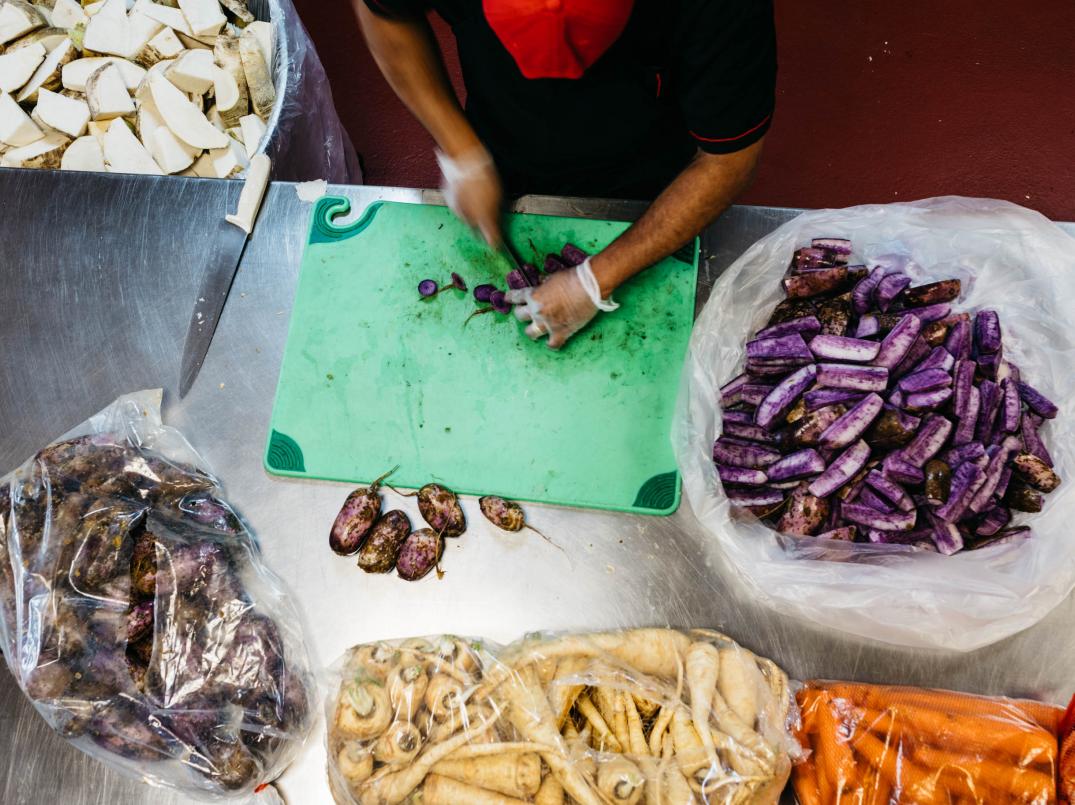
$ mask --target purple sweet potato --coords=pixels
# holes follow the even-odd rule
[[[760,445],[756,446],[731,442],[727,437],[722,436],[713,445],[713,460],[719,464],[750,469],[762,469],[780,459],[780,453],[773,449]]]
[[[819,531],[828,518],[831,504],[825,497],[816,496],[810,492],[808,484],[804,481],[797,486],[790,496],[787,509],[777,524],[777,528],[780,532],[800,536],[808,536]]]
[[[873,363],[877,366],[891,369],[899,364],[914,343],[921,329],[921,321],[915,316],[909,315],[902,317],[899,321],[885,337],[881,343],[880,351]]]
[[[1056,489],[1061,480],[1051,467],[1040,458],[1028,453],[1021,453],[1014,458],[1012,465],[1015,471],[1031,486],[1043,492],[1049,493]]]
[[[926,391],[907,394],[904,407],[908,411],[917,413],[934,410],[945,404],[952,397],[952,390],[950,386]]]
[[[1039,431],[1042,421],[1039,417],[1031,413],[1026,413],[1022,419],[1021,434],[1026,452],[1033,454],[1043,461],[1047,466],[1052,467],[1054,463],[1050,454],[1040,436]]]
[[[927,368],[905,376],[899,380],[898,387],[903,391],[909,394],[924,392],[951,385],[953,380],[949,372],[942,369]]]
[[[757,333],[755,339],[775,338],[798,333],[805,339],[811,338],[821,332],[821,324],[816,315],[807,315],[781,322],[765,328]]]
[[[769,481],[774,483],[801,479],[821,473],[825,468],[825,461],[814,448],[806,448],[785,456],[767,467],[765,473],[768,477]]]
[[[873,470],[866,476],[866,483],[892,505],[902,511],[911,511],[916,507],[909,494],[897,483],[887,478],[880,472]]]
[[[836,404],[809,412],[796,422],[790,438],[792,444],[802,447],[813,447],[818,445],[822,434],[848,410],[844,404]]]
[[[952,430],[952,423],[943,417],[935,414],[930,414],[924,419],[920,428],[912,441],[901,452],[902,458],[914,466],[923,467],[927,461],[939,452],[947,440]]]
[[[731,484],[737,484],[749,486],[758,486],[766,484],[768,479],[766,473],[759,469],[753,469],[717,464],[717,471],[719,476],[723,482]]]
[[[971,325],[967,319],[961,318],[952,324],[945,340],[945,348],[958,360],[965,360],[969,358],[971,353]]]
[[[817,335],[809,341],[809,350],[819,359],[865,363],[873,360],[877,355],[881,345],[877,342],[842,336],[826,335]]]
[[[911,278],[899,272],[885,275],[878,285],[875,294],[878,308],[882,311],[888,311],[892,303],[899,294],[911,284]]]
[[[822,363],[816,365],[816,378],[819,386],[867,392],[875,392],[884,391],[887,385],[889,374],[887,368],[878,366],[866,366],[828,363]]]
[[[824,472],[810,484],[809,490],[812,495],[822,498],[829,496],[849,481],[864,467],[870,456],[871,451],[869,445],[864,440],[859,440],[848,448],[831,462]]]
[[[980,408],[980,392],[978,387],[970,386],[965,395],[962,407],[962,413],[959,417],[959,421],[953,437],[953,445],[958,446],[965,445],[973,441]],[[958,413],[959,409],[958,401],[955,406]],[[958,386],[956,392],[957,396],[959,392]]]
[[[820,436],[821,448],[829,450],[839,450],[856,441],[880,414],[884,404],[882,398],[875,393],[871,393],[856,404],[838,419],[831,424]]]
[[[797,299],[814,297],[838,289],[846,283],[848,278],[848,269],[844,266],[825,268],[807,273],[793,274],[784,278],[783,285],[788,298]]]
[[[951,302],[959,297],[961,290],[961,283],[959,279],[947,279],[923,285],[909,288],[904,292],[904,302],[909,307],[918,307]]]
[[[914,509],[909,512],[900,511],[890,512],[881,512],[859,503],[844,503],[841,508],[841,512],[844,518],[864,527],[884,531],[909,531],[915,528],[917,520],[917,513]]]
[[[1034,388],[1021,380],[1018,384],[1019,393],[1023,400],[1033,412],[1044,419],[1050,419],[1055,418],[1058,412],[1058,408],[1055,404]]]
[[[924,471],[920,468],[908,463],[900,457],[898,453],[891,453],[882,461],[882,474],[887,478],[897,483],[915,485],[922,483],[924,479]]]
[[[974,322],[974,335],[975,345],[979,354],[990,354],[995,353],[1001,348],[1002,338],[999,317],[995,310],[982,310],[977,313]]]
[[[779,383],[758,405],[756,416],[756,423],[762,427],[771,428],[779,417],[783,416],[796,402],[802,394],[814,381],[818,373],[817,365],[810,364],[801,368]]]

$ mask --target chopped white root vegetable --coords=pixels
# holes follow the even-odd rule
[[[83,11],[87,14],[87,18],[94,16],[98,12],[105,6],[107,0],[97,0],[96,2],[88,3],[83,6]]]
[[[123,79],[125,88],[131,90],[137,89],[146,76],[146,70],[138,65],[121,58],[113,57],[87,57],[72,61],[64,65],[62,71],[62,86],[67,89],[84,92],[89,76],[106,63],[112,63],[118,68]]]
[[[214,149],[207,151],[212,163],[213,176],[217,178],[230,178],[237,175],[247,168],[249,163],[244,147],[236,141],[226,137],[228,143],[226,147],[219,149]]]
[[[205,152],[195,161],[189,170],[193,172],[196,176],[204,178],[216,178],[214,171],[212,158],[209,152]]]
[[[59,28],[67,29],[72,28],[79,24],[84,24],[88,21],[88,17],[80,4],[74,0],[55,0],[55,4],[52,10],[51,19],[52,25]]]
[[[219,67],[214,67],[214,93],[215,105],[224,126],[228,128],[238,126],[241,118],[249,112],[249,102],[246,93],[245,77],[241,85],[236,81],[232,73]]]
[[[103,140],[103,150],[106,168],[109,172],[160,175],[164,174],[149,153],[134,135],[123,119],[115,119],[111,123]]]
[[[226,221],[235,225],[244,230],[247,234],[251,233],[267,187],[271,165],[269,157],[264,154],[257,154],[250,161],[246,178],[238,203],[236,213],[226,215]]]
[[[262,138],[266,131],[265,123],[256,115],[246,115],[240,119],[240,125],[243,132],[243,140],[248,156],[252,157],[256,152]]]
[[[179,6],[189,25],[194,36],[205,35],[214,35],[218,33],[227,21],[222,12],[218,0],[179,0]]]
[[[0,167],[13,167],[55,169],[60,167],[63,154],[71,140],[62,134],[54,132],[44,136],[29,144],[6,151],[0,161]]]
[[[123,54],[126,59],[134,60],[141,53],[151,39],[166,28],[161,23],[141,13],[130,13],[128,19],[127,36],[125,50]]]
[[[184,94],[163,75],[158,72],[152,72],[146,76],[152,96],[163,120],[176,136],[193,147],[206,149],[227,147],[230,140],[225,134],[212,126],[201,111],[191,103]]]
[[[272,70],[273,64],[274,42],[274,33],[272,25],[268,22],[262,21],[255,21],[246,26],[243,32],[251,34],[256,38],[267,66]]]
[[[101,172],[106,171],[101,145],[94,136],[83,136],[73,141],[66,149],[61,160],[61,169],[66,170]]]
[[[28,116],[11,95],[5,92],[0,92],[0,141],[9,146],[16,147],[24,146],[42,138],[44,134],[34,121]]]
[[[86,86],[86,97],[93,120],[105,120],[130,114],[135,112],[135,105],[126,88],[118,67],[110,62],[103,65],[88,78]]]
[[[47,22],[40,12],[31,5],[20,0],[9,0],[0,7],[0,45],[4,45],[32,31],[46,26]]]
[[[251,32],[244,32],[239,39],[239,51],[253,111],[264,119],[268,119],[275,101],[275,91],[269,71],[256,36]]]
[[[87,127],[87,134],[96,138],[103,149],[104,138],[112,121],[95,121],[91,120]]]
[[[46,49],[39,43],[35,43],[29,46],[7,53],[0,55],[0,91],[11,93],[25,85],[46,56]]]
[[[216,105],[211,105],[206,113],[207,120],[217,129],[223,132],[226,130]]]
[[[52,16],[50,7],[37,3],[32,4],[34,8],[46,21],[46,25],[51,26],[52,24]]]
[[[187,48],[193,50],[201,49],[212,50],[215,44],[215,38],[210,42],[206,42],[188,35],[182,33],[177,31],[177,35],[183,45]]]
[[[84,133],[90,118],[90,109],[85,101],[68,98],[46,89],[41,89],[38,93],[37,103],[34,111],[37,117],[51,128],[73,138],[78,138]]]
[[[147,91],[144,96],[137,99],[136,134],[148,149],[155,128],[166,126],[152,98],[151,94]]]
[[[251,23],[255,21],[255,17],[250,11],[245,0],[219,0],[221,5],[234,16],[241,21],[247,24]]]
[[[135,59],[144,66],[149,67],[161,61],[173,60],[183,54],[185,49],[173,30],[169,28],[165,28],[150,40]]]
[[[54,27],[47,27],[38,29],[17,39],[7,45],[3,52],[7,54],[13,53],[20,49],[36,44],[42,45],[47,53],[51,52],[69,38],[67,30]]]
[[[72,42],[68,38],[63,44],[48,53],[31,77],[18,93],[16,97],[19,102],[35,102],[39,88],[59,90],[62,84],[61,80],[63,67],[74,60],[78,52]]]
[[[166,174],[173,174],[188,168],[201,153],[201,149],[195,149],[178,139],[167,127],[162,126],[155,129],[147,145],[150,153],[155,161]]]
[[[83,48],[98,53],[125,56],[127,51],[129,25],[125,0],[105,0],[105,4],[96,13],[92,15],[86,25],[83,37]]]
[[[180,9],[140,0],[134,5],[134,10],[156,20],[163,25],[179,33],[191,36],[193,33],[185,17]]]
[[[189,50],[184,52],[166,72],[168,80],[181,90],[198,95],[203,95],[214,85],[214,71],[219,69],[214,65],[213,51],[203,50]]]

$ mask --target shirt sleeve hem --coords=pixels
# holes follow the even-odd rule
[[[767,132],[771,123],[772,113],[770,112],[758,123],[746,130],[736,135],[725,137],[708,137],[691,130],[690,134],[698,143],[700,148],[709,153],[733,153],[749,146],[761,139]]]

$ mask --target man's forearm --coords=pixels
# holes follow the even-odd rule
[[[353,4],[371,52],[386,79],[398,96],[433,137],[439,148],[451,157],[457,158],[483,147],[472,127],[465,117],[445,72],[442,59],[427,21],[423,18],[399,20],[385,18],[371,12],[362,0],[352,0]]]
[[[638,221],[590,262],[604,298],[627,279],[671,254],[698,234],[734,201],[750,184],[762,145],[761,141],[741,151],[726,155],[699,154],[660,195]]]

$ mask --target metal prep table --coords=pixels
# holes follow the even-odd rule
[[[263,470],[261,458],[310,211],[288,183],[272,185],[202,372],[185,401],[175,395],[181,349],[201,271],[199,226],[233,208],[239,187],[233,182],[0,170],[0,475],[125,391],[164,387],[164,422],[180,429],[223,481],[225,496],[245,516],[260,540],[266,559],[298,600],[315,665],[323,668],[352,644],[374,639],[451,632],[509,641],[529,631],[658,625],[715,627],[779,663],[795,678],[832,677],[942,686],[983,693],[1029,695],[1063,703],[1075,687],[1075,597],[1070,597],[1040,624],[1002,643],[970,654],[925,653],[866,643],[779,616],[756,605],[715,555],[685,501],[675,516],[663,518],[529,506],[532,522],[568,550],[566,556],[532,535],[506,535],[485,524],[473,499],[464,503],[472,528],[446,547],[445,577],[409,584],[393,576],[366,575],[327,549],[327,529],[350,487],[272,477]],[[0,671],[0,803],[171,803],[187,800],[122,778],[67,745],[47,729],[5,671]],[[704,233],[699,306],[717,277],[748,245],[797,213],[788,209],[734,207]],[[320,726],[279,786],[292,804],[331,802],[324,772],[323,732]],[[643,209],[639,204],[529,196],[516,207],[529,212],[631,219]],[[418,190],[332,186],[330,192],[348,196],[357,214],[373,200],[438,201],[438,195]]]

